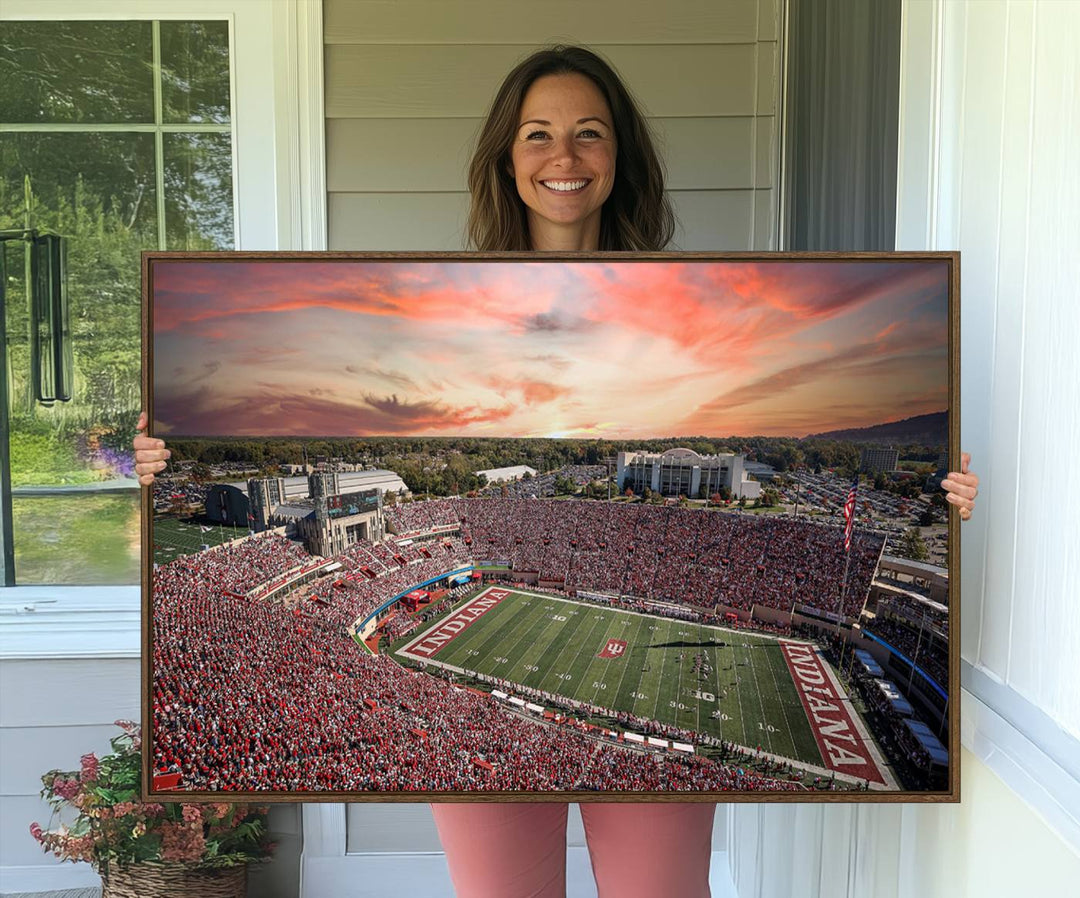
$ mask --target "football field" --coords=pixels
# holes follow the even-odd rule
[[[154,556],[154,563],[165,563],[186,555],[194,554],[201,550],[203,545],[214,546],[248,535],[247,529],[228,526],[201,524],[195,519],[184,519],[171,515],[159,515],[154,517],[152,525]]]
[[[396,653],[419,660],[477,672],[606,708],[665,722],[812,765],[824,764],[811,724],[778,640],[738,631],[651,616],[515,589],[487,590],[467,605],[462,619],[451,626],[443,619],[410,638]],[[499,598],[481,608],[486,596],[494,594]]]

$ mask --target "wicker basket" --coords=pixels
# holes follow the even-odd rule
[[[124,869],[115,868],[102,875],[102,898],[246,898],[247,866],[243,865],[211,870],[200,870],[181,863],[138,863]]]

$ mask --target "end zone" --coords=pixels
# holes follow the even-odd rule
[[[782,651],[826,767],[830,770],[890,789],[898,788],[885,763],[843,690],[817,648],[807,644],[781,640]]]
[[[496,606],[510,594],[510,590],[497,587],[490,587],[421,635],[396,652],[419,661],[429,661],[446,645],[452,641],[488,611]]]

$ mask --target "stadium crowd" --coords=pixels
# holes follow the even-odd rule
[[[540,583],[559,584],[569,592],[606,591],[671,603],[750,609],[755,604],[787,611],[796,603],[836,612],[844,592],[844,614],[857,618],[884,544],[881,534],[857,531],[853,538],[846,591],[842,587],[847,559],[840,528],[775,516],[740,516],[690,509],[577,501],[553,503],[531,500],[450,498],[413,503],[388,509],[388,518],[397,534],[417,534],[455,526],[477,559],[508,564],[514,572],[536,574]]]
[[[321,583],[307,595],[314,604],[314,612],[346,630],[358,620],[362,620],[396,597],[468,563],[469,553],[460,539],[446,537],[435,542],[420,545],[374,544],[361,541],[349,547],[337,560],[341,562],[344,572]]]
[[[879,616],[872,621],[864,623],[864,629],[880,638],[884,642],[897,649],[924,671],[943,689],[949,685],[948,670],[948,662],[949,658],[948,645],[929,629],[923,629],[921,636],[918,629],[905,622]]]
[[[244,598],[262,576],[267,581],[311,561],[300,548],[279,536],[262,536],[160,565],[153,575],[153,772],[181,774],[181,788],[207,790],[548,790],[552,789],[661,790],[791,789],[794,784],[746,773],[694,755],[661,757],[599,742],[591,734],[510,715],[487,696],[399,666],[388,657],[365,654],[342,631],[342,624],[365,600],[358,597],[304,602],[296,607]],[[369,577],[372,549],[369,544],[343,560],[344,568],[363,577],[350,583],[382,581],[388,586],[426,574],[424,549],[403,566],[404,546],[388,550],[396,570],[384,559],[383,573]]]

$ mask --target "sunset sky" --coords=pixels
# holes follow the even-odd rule
[[[154,266],[154,433],[191,436],[360,436],[371,435],[649,438],[675,436],[792,435],[872,425],[947,408],[947,266],[945,262],[724,262],[234,261],[155,261]]]

